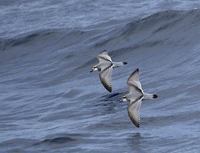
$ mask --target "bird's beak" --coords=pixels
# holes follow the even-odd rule
[[[126,97],[122,97],[121,102],[127,102],[127,101]]]

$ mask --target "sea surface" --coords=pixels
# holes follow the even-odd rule
[[[200,153],[200,0],[128,0],[124,1],[120,0],[110,1],[84,0],[0,0],[0,153],[167,153]],[[141,126],[137,129],[131,122],[127,113],[127,103],[122,103],[122,97],[127,91],[126,79],[136,68],[140,69],[140,79],[145,91],[158,94],[159,98],[155,100],[144,101],[141,108]],[[129,65],[113,70],[113,89],[112,93],[107,92],[101,84],[97,73],[90,73],[91,66],[97,63],[96,57],[104,48],[108,51],[114,61],[126,61]]]

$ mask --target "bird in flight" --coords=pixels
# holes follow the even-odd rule
[[[140,125],[140,108],[143,100],[148,99],[154,99],[158,97],[156,94],[145,93],[142,88],[139,78],[139,69],[136,69],[129,77],[127,82],[128,86],[128,93],[124,96],[123,97],[123,101],[127,101],[128,103],[128,113],[129,117],[134,125],[137,127],[141,126]]]
[[[99,77],[101,82],[106,89],[110,92],[112,92],[112,72],[113,68],[119,67],[127,64],[127,62],[113,62],[110,56],[109,56],[107,51],[105,50],[97,56],[98,62],[99,60],[98,64],[97,64],[93,66],[91,71],[89,72],[98,71],[99,71]]]

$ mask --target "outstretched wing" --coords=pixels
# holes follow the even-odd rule
[[[106,89],[110,92],[112,92],[112,65],[109,66],[105,69],[99,73],[99,75],[101,82]]]
[[[99,64],[98,65],[100,69],[100,71],[102,71],[109,67],[111,64],[112,66],[112,62],[111,58],[105,50],[104,52],[103,52],[97,56],[98,61],[99,59]]]
[[[134,96],[138,97],[142,95],[143,93],[142,87],[140,82],[139,79],[139,69],[136,69],[129,77],[127,83],[129,87],[129,93],[133,95]]]
[[[97,57],[100,63],[102,60],[103,62],[107,61],[108,62],[112,62],[112,60],[110,56],[109,57],[108,52],[104,51],[97,56]]]
[[[139,128],[140,124],[140,109],[142,102],[142,97],[140,97],[133,102],[129,103],[128,109],[128,113],[129,117],[134,125]]]

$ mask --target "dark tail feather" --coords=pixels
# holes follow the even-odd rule
[[[124,65],[129,64],[127,62],[123,62]]]
[[[158,96],[159,95],[155,94],[153,96],[154,99],[158,98]]]

